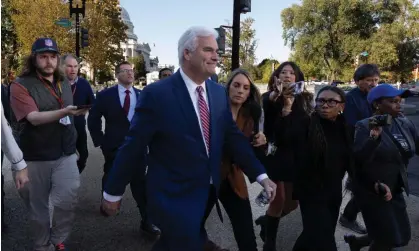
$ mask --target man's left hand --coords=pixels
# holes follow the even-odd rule
[[[276,191],[277,185],[272,181],[268,178],[263,179],[260,183],[266,192],[269,198],[269,200],[271,203],[274,199],[276,195]]]

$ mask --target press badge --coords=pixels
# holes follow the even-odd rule
[[[63,125],[64,125],[66,126],[71,124],[71,120],[70,120],[69,116],[68,116],[61,118],[59,122]]]

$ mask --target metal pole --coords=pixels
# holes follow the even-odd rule
[[[77,12],[76,17],[76,57],[79,58],[80,58],[80,22],[79,15]]]
[[[240,51],[240,11],[239,7],[240,3],[240,0],[234,0],[233,15],[233,26],[232,47],[232,56],[231,63],[232,71],[240,67],[239,55]]]
[[[82,0],[82,7],[80,8],[77,3],[75,8],[72,7],[72,0],[69,1],[70,19],[74,13],[76,16],[76,42],[75,46],[76,52],[76,57],[79,58],[80,56],[80,14],[84,16],[83,17],[85,16],[85,8],[86,0]]]

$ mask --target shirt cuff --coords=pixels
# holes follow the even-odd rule
[[[103,192],[103,197],[106,201],[111,202],[116,202],[121,200],[122,198],[122,196],[118,196],[110,195],[105,192]]]
[[[22,160],[16,163],[12,164],[12,166],[11,167],[13,171],[20,171],[26,168],[27,166],[26,162],[24,162],[26,161],[22,159]]]
[[[258,176],[257,176],[256,180],[258,183],[262,183],[260,182],[262,181],[267,178],[268,178],[268,175],[265,173],[262,174]]]

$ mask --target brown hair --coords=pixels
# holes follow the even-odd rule
[[[23,77],[32,75],[36,74],[37,70],[36,63],[36,53],[32,53],[31,55],[27,56],[24,60],[24,66],[19,76],[19,77]],[[60,70],[60,58],[58,54],[57,55],[57,64],[56,68],[53,73],[54,79],[57,80],[63,80],[63,76]]]
[[[240,74],[244,75],[249,80],[250,84],[250,91],[249,96],[243,104],[242,107],[247,114],[252,117],[255,122],[258,121],[261,116],[262,106],[261,95],[258,88],[257,88],[252,79],[248,71],[244,70],[245,69],[238,68],[231,73],[226,85],[227,93],[228,95],[229,93],[230,87],[235,77]]]
[[[120,67],[123,65],[128,65],[132,66],[133,65],[129,62],[127,61],[124,61],[120,62],[120,63],[116,65],[115,70],[115,74],[118,74],[120,71]]]

